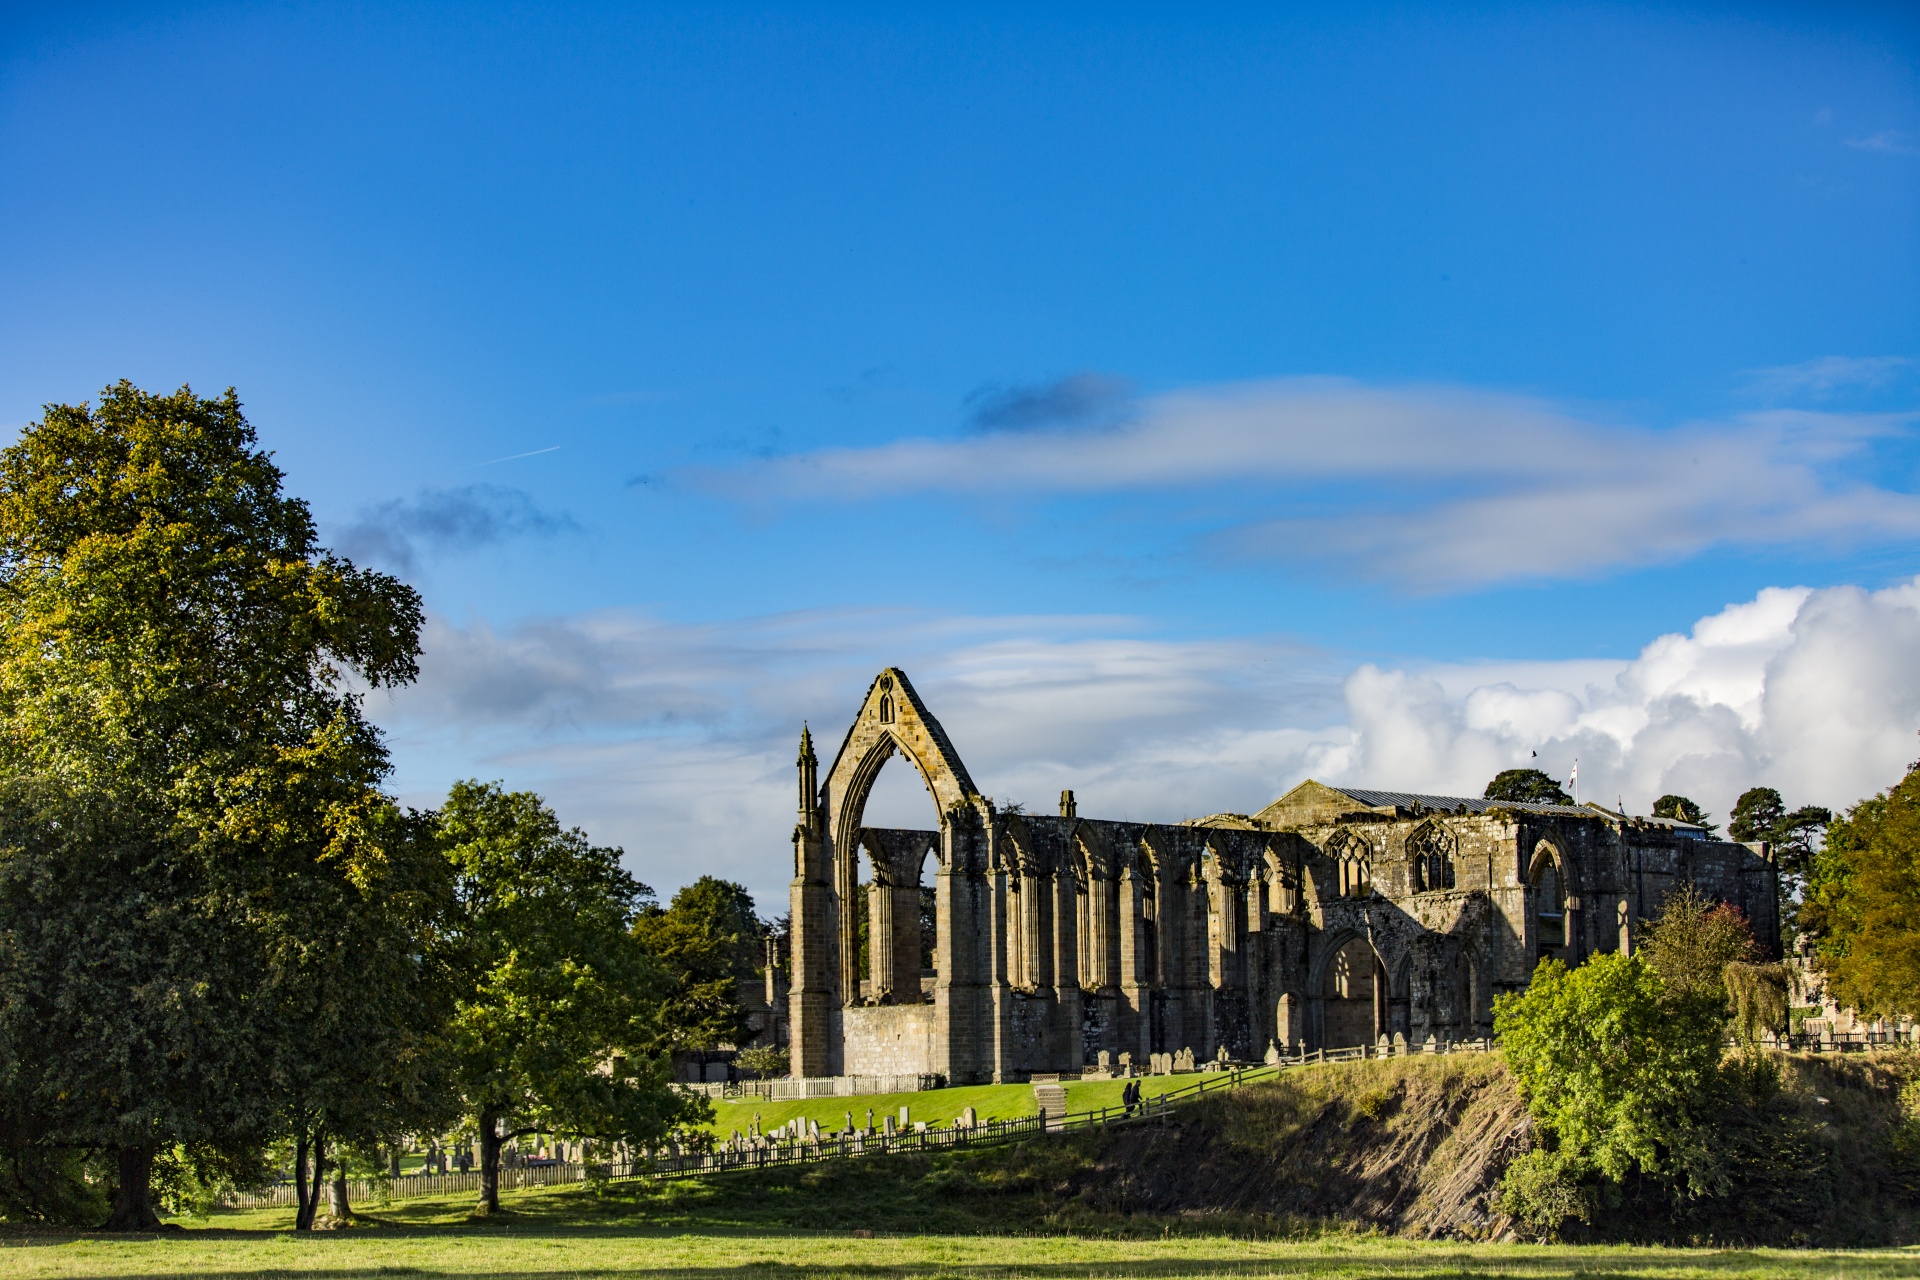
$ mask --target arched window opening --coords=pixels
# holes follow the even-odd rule
[[[1349,830],[1342,829],[1334,834],[1326,846],[1326,852],[1336,860],[1338,896],[1349,898],[1363,898],[1371,895],[1371,847]]]
[[[853,900],[842,905],[851,922],[850,1004],[908,1004],[930,998],[929,972],[937,962],[937,890],[926,864],[931,857],[937,870],[943,832],[927,781],[907,756],[884,763],[861,800],[858,845],[853,873]]]
[[[1370,863],[1363,853],[1348,852],[1340,859],[1340,896],[1363,899],[1371,893]]]
[[[895,720],[893,700],[891,694],[884,694],[880,700],[879,709],[879,721],[884,724],[892,724]]]
[[[1565,890],[1560,868],[1551,853],[1544,852],[1539,856],[1532,883],[1539,959],[1564,958],[1565,946]]]
[[[937,892],[928,870],[928,863],[932,862],[937,873],[937,860],[933,849],[930,845],[921,859],[917,885],[920,922],[920,948],[921,998],[927,1002],[932,1002],[939,971]]]
[[[1267,859],[1269,871],[1265,881],[1268,894],[1267,910],[1274,915],[1291,915],[1297,908],[1299,887],[1298,868],[1291,862],[1269,852]]]
[[[872,908],[876,885],[873,868],[873,851],[863,843],[858,860],[858,883],[853,906],[855,914],[858,953],[856,972],[858,980],[857,1003],[866,1004],[876,997],[873,966],[874,950],[871,925],[873,913]]]
[[[1159,981],[1158,960],[1158,924],[1156,898],[1149,889],[1141,898],[1141,913],[1140,944],[1143,952],[1140,967],[1144,980],[1151,986]]]
[[[1417,892],[1442,891],[1454,888],[1456,883],[1454,860],[1457,844],[1454,835],[1438,822],[1430,822],[1420,827],[1407,840],[1407,850],[1413,873],[1414,887]]]
[[[1374,1043],[1380,1031],[1379,1010],[1385,1000],[1385,975],[1370,945],[1363,937],[1348,940],[1329,960],[1323,985],[1323,1023],[1326,1047],[1333,1048]]]

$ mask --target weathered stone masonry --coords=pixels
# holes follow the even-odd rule
[[[1539,959],[1632,950],[1642,924],[1681,882],[1741,907],[1777,953],[1775,867],[1766,848],[1712,840],[1698,827],[1582,806],[1509,803],[1302,784],[1257,813],[1172,825],[1079,818],[1068,792],[1056,817],[1001,811],[975,787],[946,734],[897,668],[877,676],[823,781],[809,734],[802,731],[792,890],[790,1036],[795,1075],[939,1073],[955,1083],[1019,1080],[1034,1072],[1077,1071],[1104,1051],[1138,1060],[1181,1049],[1257,1060],[1271,1043],[1310,1048],[1375,1041],[1381,1035],[1465,1040],[1490,1033],[1492,998],[1525,985]],[[863,828],[861,815],[878,770],[898,751],[918,769],[941,815],[938,831]],[[936,972],[929,1001],[921,982],[919,884],[930,863],[937,900]],[[862,981],[854,900],[862,854],[869,860],[867,973]]]

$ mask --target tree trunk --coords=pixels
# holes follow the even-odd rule
[[[336,1162],[332,1179],[329,1185],[329,1213],[330,1225],[337,1228],[352,1225],[353,1215],[350,1207],[347,1180],[343,1162]]]
[[[156,1149],[150,1146],[120,1148],[118,1154],[118,1176],[110,1216],[102,1225],[102,1231],[158,1232],[162,1226],[152,1206],[151,1189],[151,1173]]]
[[[323,1125],[316,1125],[313,1131],[309,1148],[311,1155],[311,1183],[307,1183],[303,1173],[306,1163],[304,1155],[296,1155],[296,1195],[298,1203],[295,1230],[312,1230],[316,1222],[318,1207],[329,1163],[327,1156],[327,1136]],[[297,1142],[297,1149],[308,1145],[303,1134]]]
[[[309,1152],[309,1138],[303,1124],[296,1134],[294,1181],[296,1200],[295,1230],[310,1230],[313,1215],[307,1175],[307,1168]]]
[[[499,1211],[499,1167],[502,1141],[498,1135],[499,1115],[491,1111],[483,1111],[479,1119],[479,1135],[481,1147],[481,1191],[476,1213],[484,1215]]]

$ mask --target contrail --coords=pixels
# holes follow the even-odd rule
[[[469,469],[485,466],[507,461],[520,459],[558,450],[562,446],[552,446],[546,448],[507,456],[472,465]]]

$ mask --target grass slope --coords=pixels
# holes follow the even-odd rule
[[[1400,1276],[1887,1277],[1920,1275],[1920,1251],[1530,1245],[1403,1238],[1444,1231],[1498,1235],[1503,1225],[1486,1198],[1504,1163],[1529,1140],[1526,1120],[1498,1059],[1457,1057],[1320,1066],[1181,1108],[1170,1120],[972,1150],[903,1154],[666,1183],[515,1191],[498,1217],[474,1221],[469,1196],[364,1207],[358,1229],[296,1237],[289,1209],[214,1214],[176,1235],[141,1241],[22,1231],[0,1237],[0,1276],[373,1276],[377,1275],[657,1277],[674,1280],[869,1280],[1233,1276]],[[1788,1061],[1782,1094],[1750,1117],[1764,1133],[1731,1136],[1760,1171],[1737,1189],[1738,1213],[1812,1226],[1830,1243],[1911,1238],[1915,1197],[1888,1137],[1899,1114],[1894,1094],[1912,1063],[1887,1055],[1868,1060]],[[1696,1238],[1729,1237],[1710,1215],[1684,1230]],[[1628,1201],[1618,1212],[1657,1220],[1665,1209]],[[1781,1107],[1805,1110],[1805,1125],[1783,1124]]]
[[[865,1126],[869,1107],[876,1127],[888,1113],[897,1117],[901,1106],[910,1108],[910,1119],[944,1127],[960,1117],[965,1107],[974,1106],[979,1120],[1022,1118],[1038,1114],[1032,1085],[1022,1084],[957,1087],[908,1093],[794,1100],[747,1099],[713,1102],[715,1117],[708,1127],[724,1139],[734,1129],[746,1134],[756,1113],[765,1132],[796,1117],[817,1122],[823,1131],[840,1131],[851,1111],[856,1126]],[[1081,1112],[1105,1106],[1118,1107],[1125,1080],[1071,1082],[1067,1085],[1068,1111]],[[1164,1091],[1190,1087],[1202,1077],[1198,1075],[1147,1077],[1140,1082],[1149,1099]]]

